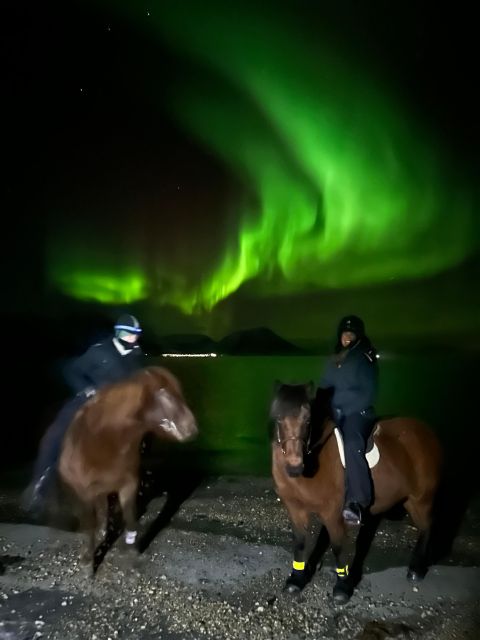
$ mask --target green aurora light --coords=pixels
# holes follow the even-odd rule
[[[180,123],[220,157],[241,178],[256,196],[254,204],[243,205],[214,265],[194,278],[175,275],[175,286],[159,287],[152,275],[126,274],[94,276],[95,271],[84,272],[85,260],[68,266],[61,260],[50,270],[54,279],[74,296],[113,302],[127,288],[132,301],[155,291],[153,302],[177,306],[188,314],[211,309],[249,280],[259,293],[278,294],[313,289],[354,287],[429,276],[461,263],[474,249],[473,217],[468,193],[452,181],[436,147],[397,102],[361,69],[325,41],[312,43],[280,11],[250,14],[247,4],[218,2],[167,2],[158,2],[148,14],[140,12],[135,2],[122,3],[128,15],[171,47],[175,52],[198,63],[199,80],[181,83],[171,89],[171,110]],[[201,69],[207,69],[210,82],[202,82]]]
[[[105,304],[129,304],[148,297],[148,280],[145,273],[140,266],[140,252],[133,256],[131,247],[126,248],[122,242],[113,242],[113,256],[112,252],[112,232],[106,236],[109,240],[108,252],[100,240],[101,234],[90,234],[84,228],[76,229],[75,238],[70,235],[71,222],[66,224],[57,222],[55,234],[50,238],[48,248],[48,275],[50,279],[61,292],[80,300],[96,301]],[[65,241],[70,236],[70,243]]]

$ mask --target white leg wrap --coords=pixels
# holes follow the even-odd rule
[[[137,532],[138,531],[128,531],[128,529],[125,533],[125,540],[126,544],[134,544],[136,540]]]

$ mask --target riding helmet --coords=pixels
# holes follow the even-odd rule
[[[122,314],[118,319],[114,326],[115,332],[117,336],[121,333],[127,333],[140,334],[142,331],[140,324],[137,318],[130,314]]]
[[[339,323],[337,333],[339,339],[341,334],[347,331],[352,332],[356,335],[357,339],[362,339],[365,335],[365,326],[363,320],[357,316],[353,315],[343,317]]]

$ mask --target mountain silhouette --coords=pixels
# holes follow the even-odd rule
[[[301,348],[286,340],[271,330],[265,327],[260,327],[241,331],[234,332],[226,336],[217,343],[217,351],[224,354],[233,355],[291,355],[304,353]]]
[[[213,339],[206,335],[200,334],[176,334],[164,336],[159,340],[162,353],[206,353],[217,352],[217,344]]]

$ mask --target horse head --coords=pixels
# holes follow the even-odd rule
[[[275,422],[275,437],[277,445],[281,447],[284,456],[286,470],[289,476],[294,477],[300,476],[304,469],[304,453],[308,447],[310,432],[311,404],[314,394],[314,385],[311,381],[309,384],[299,384],[295,385],[276,383],[276,393],[271,406],[270,415]]]
[[[146,385],[147,399],[142,420],[158,435],[162,435],[179,442],[183,442],[193,439],[198,433],[198,427],[193,413],[185,401],[179,381],[166,369],[159,367],[148,367],[144,371]]]

